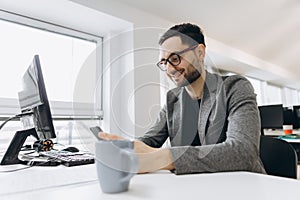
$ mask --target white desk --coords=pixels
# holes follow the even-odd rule
[[[280,136],[284,135],[283,130],[275,130],[273,131],[265,130],[264,133],[267,136]],[[300,143],[300,139],[286,139],[280,138],[290,143]],[[293,133],[296,134],[300,135],[300,131],[298,130],[293,130]]]
[[[204,174],[185,175],[177,176],[167,171],[161,171],[157,173],[150,174],[136,175],[131,181],[130,188],[128,192],[117,194],[103,194],[96,178],[95,165],[88,165],[84,166],[67,168],[62,166],[56,167],[36,167],[12,173],[0,173],[0,200],[28,200],[69,199],[73,200],[114,199],[126,200],[131,199],[199,199],[207,200],[216,199],[239,199],[247,200],[262,199],[279,200],[299,199],[300,184],[299,180],[290,179],[252,173],[246,172],[239,172]]]

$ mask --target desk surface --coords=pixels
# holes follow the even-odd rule
[[[283,136],[284,134],[282,130],[275,130],[273,131],[265,130],[264,133],[267,136]],[[290,139],[280,138],[288,142],[293,143],[300,143],[300,139]],[[300,135],[300,131],[298,130],[294,130],[293,133],[299,135]]]
[[[65,199],[79,200],[86,199],[90,200],[95,199],[155,199],[192,199],[196,198],[207,199],[253,199],[270,199],[274,200],[281,199],[298,199],[298,192],[300,188],[300,181],[291,179],[246,172],[235,172],[204,174],[183,175],[177,176],[167,171],[162,171],[155,173],[139,175],[134,176],[131,181],[129,191],[118,194],[103,194],[97,180],[95,165],[85,165],[87,166],[72,167],[68,168],[63,166],[55,167],[35,167],[21,171],[9,173],[0,172],[0,194],[1,200],[29,199],[36,200],[44,199],[42,200]]]

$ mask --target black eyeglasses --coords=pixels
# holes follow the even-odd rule
[[[165,71],[167,70],[167,62],[168,62],[173,66],[178,66],[181,62],[181,56],[179,56],[186,52],[194,49],[198,46],[198,44],[193,46],[192,46],[185,49],[179,52],[177,52],[171,53],[167,59],[163,59],[156,64],[160,69],[160,70]]]

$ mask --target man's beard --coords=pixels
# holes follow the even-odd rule
[[[193,71],[188,74],[187,73],[184,77],[184,80],[182,82],[176,83],[176,82],[174,83],[178,86],[176,87],[183,87],[188,85],[192,83],[198,79],[201,75],[201,71],[195,68],[194,67]]]

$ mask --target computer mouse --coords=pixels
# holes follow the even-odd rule
[[[64,149],[62,150],[64,151],[73,152],[76,153],[74,152],[79,152],[79,149],[75,147],[68,147]]]

